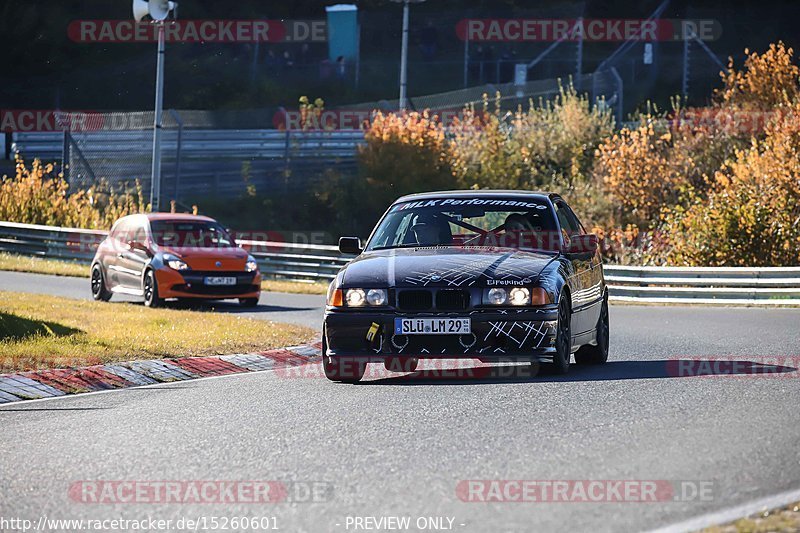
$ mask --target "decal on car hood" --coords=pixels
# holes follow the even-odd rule
[[[526,285],[533,282],[540,273],[556,256],[552,254],[505,249],[448,247],[429,248],[394,249],[366,253],[353,261],[347,266],[344,275],[344,282],[352,286],[362,284],[366,286],[410,287],[416,286],[479,287]]]

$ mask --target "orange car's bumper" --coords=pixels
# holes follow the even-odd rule
[[[176,298],[221,299],[256,298],[260,296],[262,279],[260,273],[232,272],[206,273],[186,270],[184,274],[166,267],[155,272],[160,297],[165,299]],[[232,286],[213,286],[205,285],[203,280],[206,275],[237,277],[237,284]]]

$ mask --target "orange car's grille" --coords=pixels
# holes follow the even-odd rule
[[[202,284],[205,277],[235,277],[237,280],[237,285],[247,285],[251,284],[254,278],[254,273],[246,273],[239,271],[200,271],[190,270],[188,271],[182,271],[181,274],[186,282],[192,284]]]

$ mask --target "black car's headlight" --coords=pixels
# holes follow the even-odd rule
[[[483,303],[487,305],[498,306],[510,306],[514,307],[544,305],[551,303],[550,299],[547,293],[544,289],[539,287],[530,289],[525,287],[502,288],[496,287],[483,290]]]
[[[190,268],[187,263],[186,263],[178,257],[172,254],[167,253],[163,255],[163,261],[165,265],[174,270],[182,271],[191,269]]]
[[[245,267],[246,272],[254,272],[258,270],[258,266],[257,262],[253,256],[249,255],[248,254],[247,261]]]
[[[335,307],[351,307],[355,308],[364,307],[378,307],[387,305],[388,301],[388,291],[385,289],[369,289],[354,288],[350,289],[336,289],[329,293],[328,304]]]

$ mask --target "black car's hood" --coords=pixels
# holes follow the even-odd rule
[[[348,264],[344,273],[343,284],[349,287],[410,287],[419,286],[476,287],[526,285],[535,281],[539,274],[557,255],[503,248],[486,248],[438,247],[434,248],[402,248],[369,252],[364,253]]]

